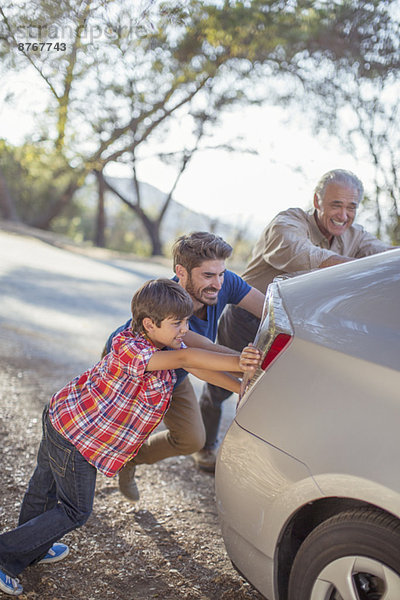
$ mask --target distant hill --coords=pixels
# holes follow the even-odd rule
[[[235,227],[232,225],[213,218],[203,213],[191,210],[180,203],[172,199],[167,211],[162,225],[161,236],[162,243],[167,243],[174,239],[179,235],[193,231],[212,231],[221,236],[228,241],[232,241],[235,237],[236,233]],[[144,182],[140,182],[141,197],[143,207],[148,213],[154,208],[154,213],[157,213],[168,195],[151,184]],[[133,180],[129,178],[120,178],[107,176],[105,180],[123,196],[133,203],[136,202],[136,192],[133,185]],[[120,200],[116,198],[115,195],[108,191],[107,198],[114,197],[116,208],[120,206]]]

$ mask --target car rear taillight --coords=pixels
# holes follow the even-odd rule
[[[245,374],[241,388],[240,399],[254,384],[259,378],[288,346],[292,340],[293,334],[293,329],[281,297],[277,283],[273,283],[269,285],[264,305],[263,313],[254,343],[257,348],[259,348],[262,354],[261,366],[257,370],[251,379]]]
[[[271,347],[267,352],[261,364],[261,369],[265,371],[271,363],[285,348],[291,340],[292,336],[288,334],[284,333],[279,333],[273,341]]]

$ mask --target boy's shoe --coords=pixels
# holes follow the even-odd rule
[[[0,570],[0,590],[7,594],[11,595],[16,596],[20,595],[23,591],[23,589],[19,582],[18,578],[12,578],[4,573],[4,572]]]
[[[135,479],[135,474],[136,466],[133,461],[128,461],[125,465],[119,472],[119,489],[122,494],[128,499],[133,502],[139,501],[140,496],[139,491]]]
[[[63,560],[69,553],[69,547],[62,543],[54,543],[47,553],[37,564],[45,564],[54,563]]]
[[[217,449],[204,449],[192,454],[192,457],[195,462],[197,467],[202,470],[209,472],[214,473],[216,464]]]

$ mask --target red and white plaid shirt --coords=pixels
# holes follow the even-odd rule
[[[114,338],[111,352],[92,368],[73,380],[53,396],[50,402],[49,416],[53,427],[73,444],[86,460],[107,476],[113,476],[138,452],[139,448],[162,419],[169,405],[171,395],[176,378],[174,370],[146,371],[147,364],[153,353],[159,350],[151,341],[138,334],[133,334],[128,328]]]

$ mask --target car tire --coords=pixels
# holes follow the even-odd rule
[[[400,521],[394,517],[374,509],[358,509],[340,513],[328,519],[314,529],[302,543],[294,561],[289,580],[288,600],[391,600],[400,599]]]

